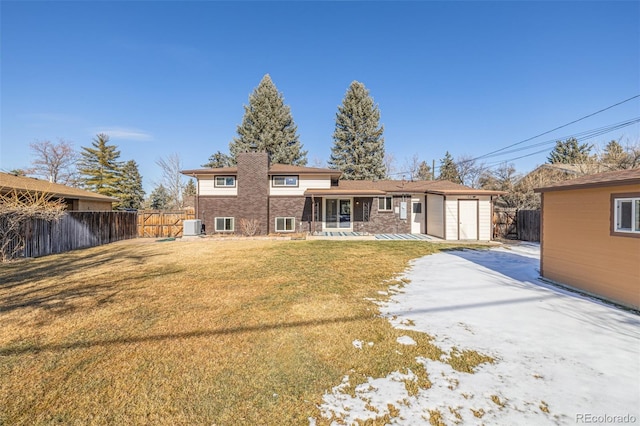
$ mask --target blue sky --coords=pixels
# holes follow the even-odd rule
[[[291,111],[310,164],[328,161],[337,110],[351,81],[363,82],[380,108],[387,152],[394,155],[398,171],[414,153],[429,163],[440,160],[447,150],[455,157],[477,157],[521,141],[640,94],[640,3],[607,1],[533,2],[421,2],[271,2],[161,1],[48,2],[0,1],[1,36],[0,47],[0,171],[29,167],[32,158],[29,142],[64,139],[73,142],[76,148],[89,145],[97,133],[106,132],[121,151],[121,160],[136,160],[148,194],[162,175],[156,160],[178,153],[185,169],[198,168],[217,150],[227,152],[251,93],[265,74],[269,73]],[[523,173],[544,162],[556,139],[640,117],[640,97],[517,147],[548,141],[535,148],[482,160],[490,165],[546,149],[546,152],[511,161]],[[600,145],[621,137],[623,143],[640,143],[640,126],[636,124],[584,141]]]

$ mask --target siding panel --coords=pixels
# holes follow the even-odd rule
[[[640,238],[610,236],[610,194],[617,192],[629,192],[630,186],[614,188],[594,188],[578,190],[554,191],[544,193],[542,243],[542,273],[544,277],[591,293],[598,294],[617,302],[640,308]]]
[[[427,234],[440,238],[444,238],[444,223],[443,210],[444,196],[433,194],[428,194],[427,197]]]

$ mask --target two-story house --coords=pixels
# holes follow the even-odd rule
[[[182,174],[197,178],[196,217],[202,220],[207,233],[241,233],[240,220],[256,221],[260,234],[297,232],[310,233],[343,231],[374,234],[389,233],[406,233],[427,234],[447,240],[491,240],[493,201],[501,192],[474,189],[447,181],[401,181],[397,180],[363,181],[340,180],[341,171],[332,169],[304,167],[270,163],[267,153],[244,153],[238,155],[236,167],[183,170]]]

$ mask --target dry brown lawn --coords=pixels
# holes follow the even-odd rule
[[[420,371],[416,355],[436,359],[442,355],[425,334],[395,330],[379,314],[371,298],[378,298],[411,259],[435,252],[442,247],[423,242],[269,241],[191,241],[153,242],[134,240],[91,249],[0,265],[0,425],[27,424],[107,424],[274,425],[307,424],[309,416],[317,419],[319,425],[326,424],[317,407],[323,395],[348,374],[354,383],[400,370]],[[419,345],[399,347],[396,337],[409,333]],[[376,343],[366,351],[355,349],[354,339]],[[415,386],[429,387],[426,372]],[[473,368],[457,358],[463,369]]]

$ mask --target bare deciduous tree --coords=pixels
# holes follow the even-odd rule
[[[396,162],[394,154],[386,151],[383,159],[384,165],[386,172],[387,178],[393,178],[393,177],[396,173],[396,168],[395,166]]]
[[[34,155],[32,162],[32,168],[28,170],[28,173],[55,183],[59,183],[74,186],[76,183],[75,175],[76,171],[75,165],[78,159],[78,154],[74,149],[72,143],[60,138],[56,144],[48,140],[34,142],[29,145]]]
[[[5,262],[18,258],[26,246],[26,231],[28,223],[34,219],[42,219],[48,221],[57,221],[65,214],[65,204],[62,200],[52,198],[50,194],[35,192],[13,190],[5,194],[0,194],[0,261]]]
[[[458,170],[458,174],[463,185],[473,188],[479,188],[480,184],[479,181],[485,167],[483,163],[478,163],[471,155],[463,155],[457,158],[456,165]]]
[[[155,162],[162,170],[162,177],[161,182],[157,185],[162,185],[168,193],[169,197],[169,208],[183,208],[183,194],[185,186],[183,176],[180,172],[182,169],[182,162],[179,154],[174,153],[165,158],[161,158]]]

